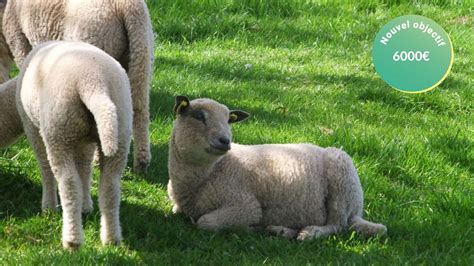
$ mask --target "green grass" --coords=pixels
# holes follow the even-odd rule
[[[74,264],[78,263],[179,264],[474,264],[474,214],[473,45],[473,8],[468,1],[455,5],[448,1],[432,1],[428,4],[417,1],[408,6],[397,1],[363,1],[341,4],[283,1],[202,0],[198,1],[170,1],[148,1],[156,35],[156,57],[151,95],[151,129],[153,162],[146,178],[134,175],[128,166],[124,175],[121,214],[124,242],[122,247],[101,247],[99,239],[99,216],[96,190],[94,190],[95,212],[84,217],[85,245],[76,253],[62,251],[60,242],[61,218],[59,213],[40,213],[41,192],[40,176],[34,156],[25,139],[0,152],[0,264]],[[324,146],[343,147],[353,158],[360,175],[365,194],[365,215],[368,219],[386,224],[389,230],[387,238],[366,240],[349,233],[303,243],[281,239],[264,234],[254,234],[237,230],[218,233],[198,231],[185,216],[173,215],[166,195],[167,171],[167,146],[173,118],[172,110],[174,95],[213,98],[231,107],[250,111],[252,118],[234,127],[234,141],[247,144],[299,142],[309,142]],[[455,59],[451,74],[439,87],[429,92],[415,95],[403,94],[388,87],[375,73],[370,55],[373,39],[382,25],[392,18],[406,14],[419,14],[435,20],[450,34],[454,47]],[[246,69],[244,64],[252,64],[252,68]],[[93,183],[97,187],[97,171]]]

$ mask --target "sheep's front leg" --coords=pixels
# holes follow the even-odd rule
[[[259,223],[262,217],[262,211],[259,202],[255,200],[246,204],[235,206],[224,207],[213,211],[200,217],[197,222],[198,228],[208,230],[216,231],[222,229],[238,226],[250,226]]]
[[[297,237],[298,236],[298,232],[297,230],[282,226],[278,226],[270,225],[272,226],[268,226],[264,229],[270,233],[274,235],[290,239],[293,239]]]
[[[147,172],[150,163],[151,157],[150,145],[149,136],[149,111],[147,110],[148,106],[148,99],[143,99],[145,103],[135,100],[138,96],[134,95],[134,104],[133,133],[134,141],[133,145],[134,153],[134,163],[133,165],[135,173],[143,174]],[[136,107],[136,105],[140,105],[141,107]],[[141,106],[142,105],[146,107]]]
[[[82,185],[74,160],[73,151],[65,150],[55,150],[48,146],[48,158],[55,176],[58,182],[59,187],[59,191],[63,212],[63,220],[62,239],[63,247],[67,249],[78,249],[83,242],[83,236],[81,212],[82,208]]]
[[[100,163],[101,175],[99,183],[99,205],[101,213],[101,238],[102,244],[113,244],[117,245],[120,244],[122,237],[119,217],[120,197],[121,192],[120,187],[121,176],[125,167],[127,158],[127,150],[124,149],[117,151],[116,155],[111,157],[105,157],[101,151],[100,154]]]
[[[91,196],[91,180],[92,162],[96,148],[96,144],[85,144],[77,148],[75,156],[76,167],[78,172],[81,179],[82,189],[83,193],[82,202],[82,212],[87,213],[92,212],[93,208],[93,204]]]
[[[338,233],[340,231],[341,227],[332,225],[321,226],[317,226],[315,225],[313,226],[308,226],[304,228],[300,231],[298,235],[297,240],[301,241],[305,240],[309,240],[315,238],[319,238],[328,236],[332,234]]]

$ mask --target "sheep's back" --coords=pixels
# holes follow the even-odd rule
[[[119,4],[108,0],[89,1],[75,0],[50,0],[46,1],[28,0],[15,1],[17,7],[16,12],[22,30],[32,47],[45,42],[53,40],[82,41],[89,43],[101,49],[119,61],[123,61],[128,54],[128,41],[126,32],[123,23],[122,11]]]

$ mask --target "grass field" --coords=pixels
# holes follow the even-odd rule
[[[156,37],[155,64],[151,95],[151,129],[153,162],[145,178],[132,174],[129,162],[122,184],[121,218],[124,240],[122,247],[101,247],[99,237],[99,216],[96,190],[94,190],[95,211],[84,217],[85,243],[79,252],[71,253],[60,249],[61,215],[55,212],[41,213],[41,187],[39,171],[33,154],[25,138],[0,153],[0,264],[185,264],[447,264],[474,265],[474,118],[473,61],[474,57],[473,8],[468,2],[456,5],[443,1],[406,5],[391,1],[380,3],[368,0],[342,4],[299,2],[295,1],[211,0],[148,1]],[[231,107],[246,110],[253,115],[248,121],[234,126],[234,141],[246,144],[300,142],[309,142],[324,146],[343,147],[354,159],[365,193],[365,218],[386,224],[389,230],[387,238],[366,240],[349,233],[303,243],[281,239],[264,234],[254,234],[242,231],[229,231],[216,234],[197,230],[186,217],[172,214],[166,191],[167,180],[167,146],[173,119],[173,97],[179,93],[193,97],[211,97]],[[419,14],[433,19],[449,33],[454,46],[455,59],[451,74],[438,88],[423,94],[404,94],[392,89],[378,77],[371,62],[371,50],[373,39],[380,27],[394,17],[407,14]],[[98,175],[96,170],[93,184],[96,189]]]

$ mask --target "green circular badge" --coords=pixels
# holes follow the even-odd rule
[[[434,21],[422,16],[414,15],[407,15],[395,18],[383,26],[376,36],[374,43],[372,54],[373,63],[377,72],[385,82],[394,88],[403,92],[412,93],[418,93],[427,91],[432,89],[439,85],[447,76],[451,68],[453,61],[453,48],[448,34]]]

